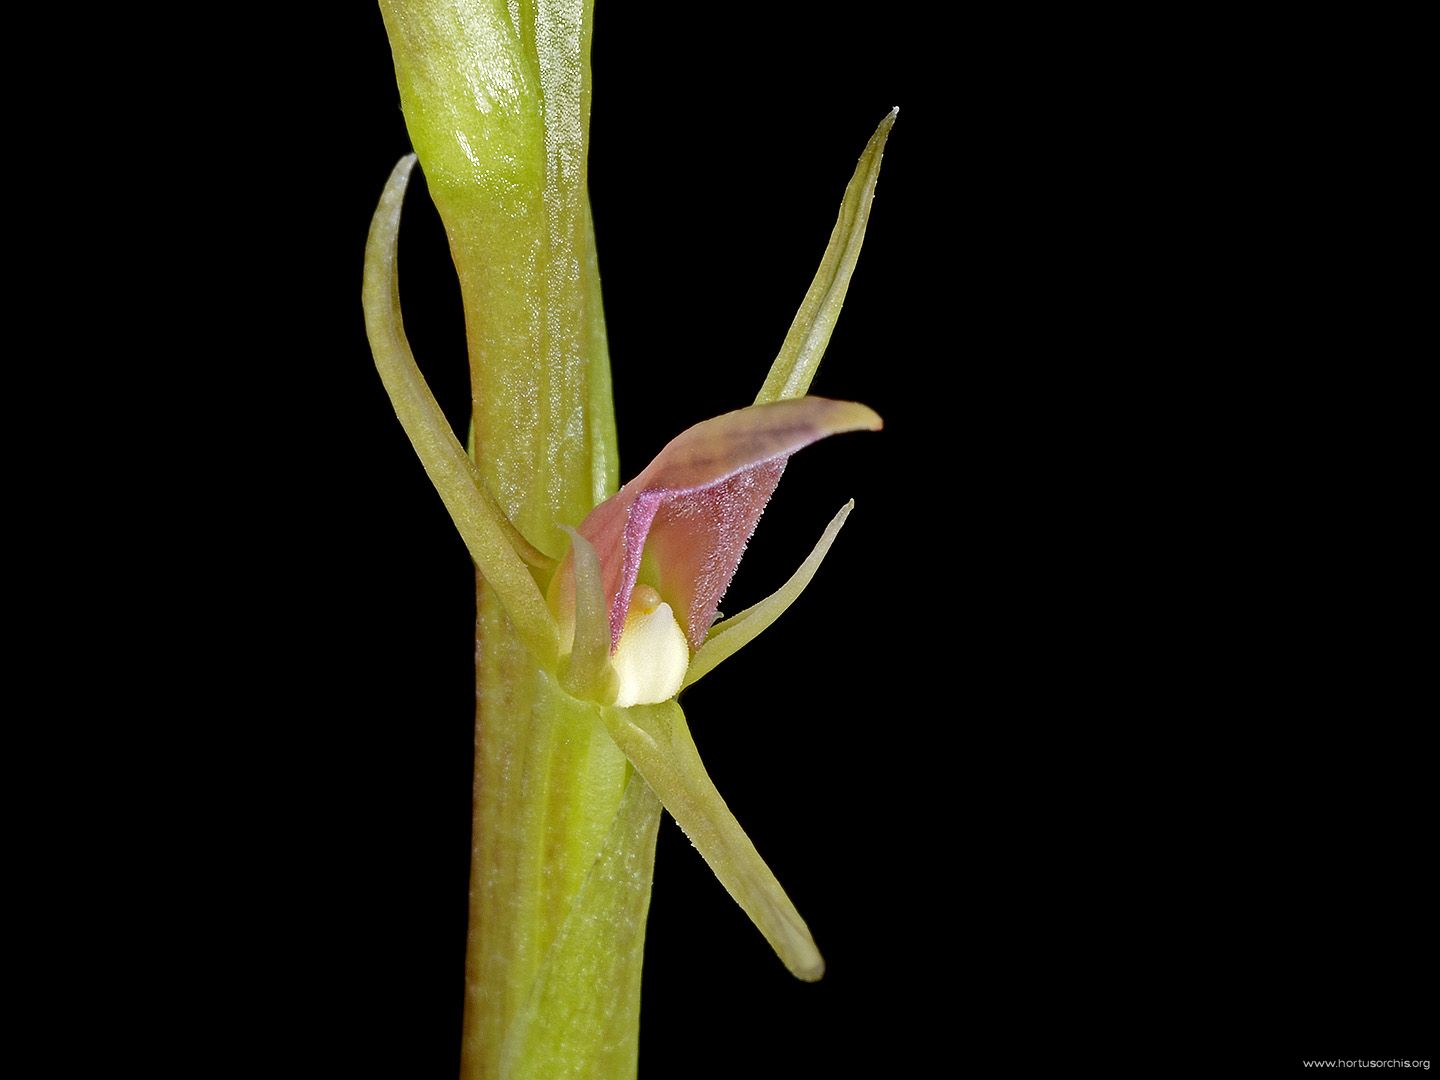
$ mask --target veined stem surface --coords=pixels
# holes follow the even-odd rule
[[[626,827],[617,829],[617,817],[632,771],[606,730],[598,707],[569,697],[514,636],[501,606],[478,577],[476,771],[462,1077],[466,1080],[556,1075],[594,1077],[601,1080],[635,1075],[641,958],[660,805],[651,794]],[[603,995],[592,985],[567,980],[576,970],[603,968],[608,972]],[[541,1062],[563,1053],[570,1066],[588,1071],[535,1072]]]
[[[470,360],[476,484],[530,543],[552,558],[566,551],[565,525],[573,525],[619,485],[608,359],[586,185],[592,8],[590,1],[381,0],[407,127],[448,236],[461,285]],[[476,768],[463,1062],[464,1080],[560,1076],[620,1080],[635,1073],[641,949],[660,803],[639,786],[621,806],[632,771],[602,725],[597,707],[571,698],[524,643],[494,588],[477,575]],[[606,980],[604,995],[566,976],[583,970]]]

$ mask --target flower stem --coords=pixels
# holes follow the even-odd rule
[[[487,514],[490,506],[549,560],[566,551],[565,532],[619,485],[608,357],[587,191],[591,4],[586,0],[381,0],[407,127],[448,236],[464,302],[472,391],[473,470],[433,467],[454,454],[449,433],[435,434],[437,410],[418,411],[416,446],[440,489],[457,491],[462,527],[474,518],[472,552],[513,575],[511,581],[477,575],[476,765],[462,1077],[466,1080],[563,1076],[619,1080],[635,1074],[642,947],[660,805],[607,733],[598,706],[572,698],[559,684],[549,616],[528,619],[539,577],[490,542],[500,534]]]
[[[564,1044],[574,1061],[566,1076],[632,1077],[638,1024],[640,966],[660,803],[650,794],[648,817],[632,806],[628,824],[616,823],[632,772],[604,727],[598,707],[569,697],[509,631],[504,610],[479,578],[476,774],[462,1078],[472,1080],[529,1075],[559,1045],[534,1033],[568,1031]],[[603,984],[573,981],[576,969],[605,965],[615,968]],[[582,889],[593,874],[610,884],[588,890],[607,893],[581,900]],[[613,884],[615,867],[628,868],[628,889]],[[602,1024],[593,1015],[597,1007],[609,1011]]]
[[[447,233],[461,285],[470,362],[476,465],[506,515],[529,541],[552,558],[566,550],[562,525],[575,525],[619,484],[608,359],[586,185],[588,145],[590,5],[580,0],[509,5],[501,0],[381,0],[408,130]]]

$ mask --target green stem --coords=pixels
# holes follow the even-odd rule
[[[476,464],[507,516],[534,545],[552,557],[566,549],[562,525],[574,525],[617,484],[614,419],[586,184],[590,83],[589,54],[591,7],[583,0],[509,4],[505,0],[381,0],[408,130],[448,236],[461,285],[470,360]]]
[[[472,379],[473,482],[457,466],[442,475],[478,523],[473,549],[509,573],[520,565],[512,553],[495,552],[487,499],[546,557],[566,550],[564,526],[576,524],[619,484],[607,349],[587,192],[590,0],[381,0],[408,130],[446,229],[461,285]],[[635,1073],[641,954],[659,806],[607,733],[597,706],[571,698],[557,681],[552,623],[532,613],[533,582],[477,578],[477,705],[473,851],[462,1074],[465,1080],[558,1076],[620,1080]],[[452,440],[427,412],[416,429],[448,454]],[[541,582],[545,560],[527,559]],[[605,982],[575,978],[586,971]]]
[[[603,996],[635,1013],[634,1031],[581,1031],[571,1051],[599,1054],[608,1043],[634,1044],[638,1031],[640,955],[650,879],[647,869],[638,895],[622,894],[598,922],[577,910],[581,886],[605,854],[630,773],[624,756],[607,733],[597,706],[570,698],[513,635],[501,605],[478,576],[480,604],[478,621],[476,778],[462,1078],[466,1080],[514,1079],[527,1055],[512,1050],[509,1068],[501,1068],[507,1042],[529,1045],[519,1024],[562,1027],[565,1015],[584,1012],[595,985],[556,986],[552,970],[574,968],[574,959],[558,962],[550,955],[561,936],[571,938],[570,951],[601,957],[628,948],[636,950],[629,979],[604,986]],[[612,859],[630,857],[649,867],[653,862],[654,830],[626,837],[639,848],[608,855]],[[634,1074],[604,1070],[597,1060],[590,1070],[564,1074],[608,1079]],[[659,804],[654,802],[654,821],[658,826]]]

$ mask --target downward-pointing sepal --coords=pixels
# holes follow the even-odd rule
[[[816,981],[824,974],[824,962],[802,918],[719,794],[701,762],[680,706],[674,700],[628,708],[607,707],[601,710],[607,730],[707,862],[726,889],[749,916],[791,973],[804,981]]]

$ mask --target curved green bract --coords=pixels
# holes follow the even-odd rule
[[[553,667],[558,657],[558,631],[534,579],[512,545],[508,525],[485,496],[473,463],[460,445],[417,366],[404,331],[398,291],[397,242],[401,205],[416,158],[407,154],[394,168],[375,212],[366,246],[363,294],[367,331],[376,365],[396,413],[482,575],[500,599],[518,634],[542,665]]]

